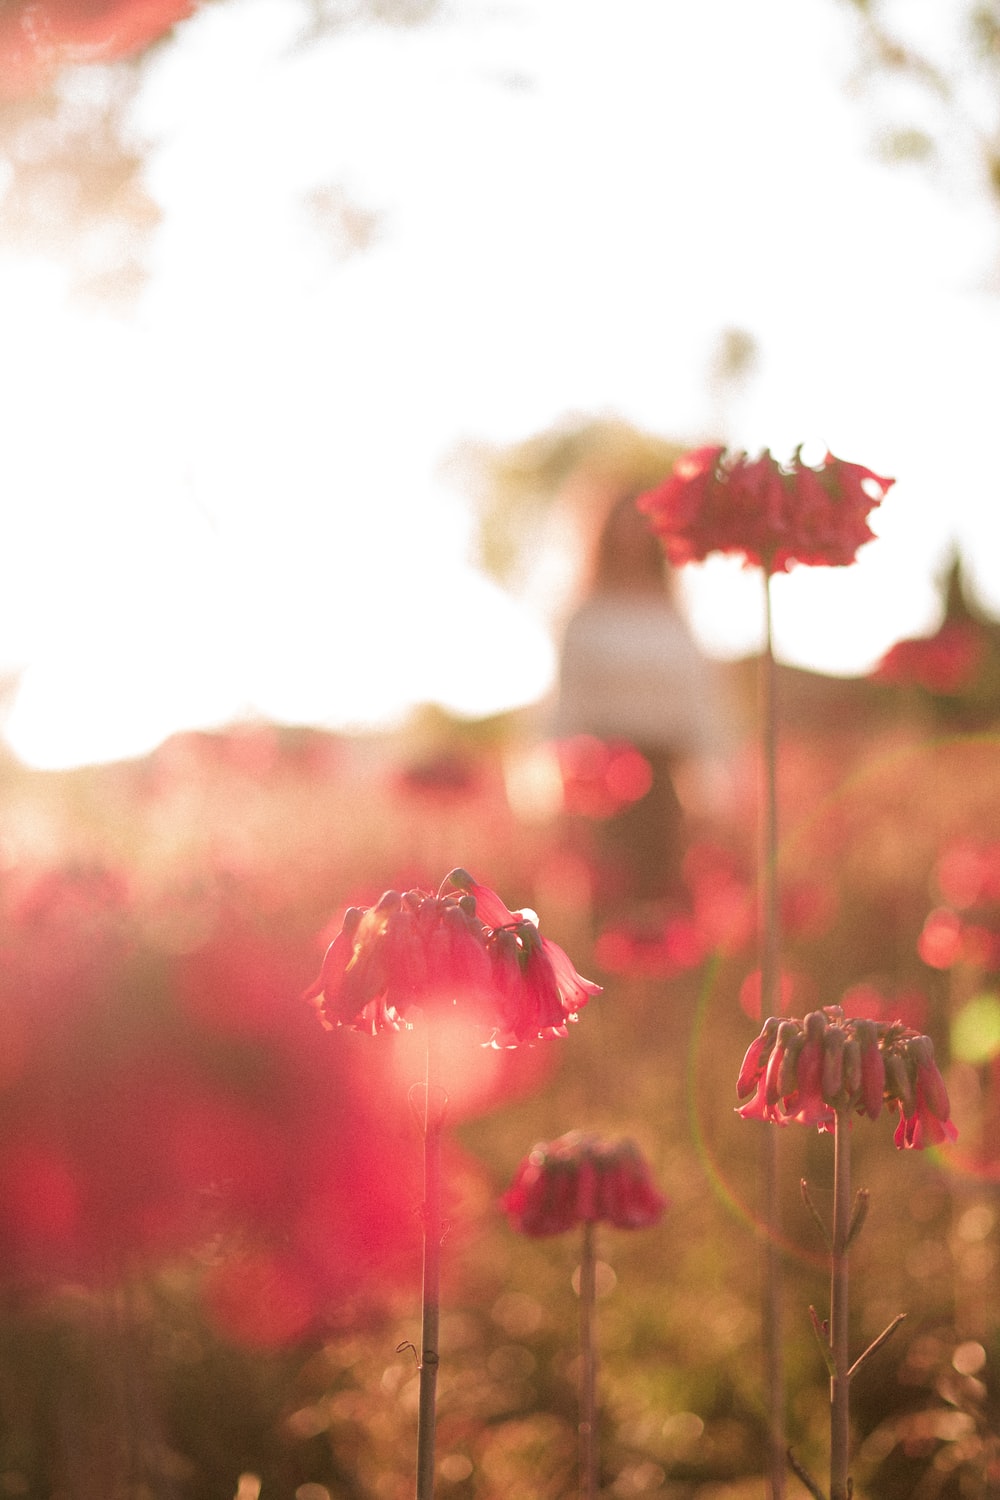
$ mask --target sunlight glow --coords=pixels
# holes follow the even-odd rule
[[[0,310],[7,354],[0,382],[7,422],[0,462],[0,669],[22,674],[6,737],[19,757],[40,767],[140,754],[173,730],[259,716],[345,728],[393,723],[424,700],[472,718],[535,702],[551,688],[555,663],[550,602],[508,597],[478,571],[469,509],[440,479],[441,464],[460,441],[513,442],[572,412],[608,413],[692,444],[724,430],[731,444],[786,453],[805,440],[898,478],[857,567],[776,580],[775,639],[785,661],[833,673],[866,672],[896,638],[936,627],[938,574],[956,537],[971,558],[984,603],[1000,607],[1000,582],[982,559],[995,555],[996,507],[978,504],[980,477],[968,432],[991,430],[995,400],[989,382],[966,382],[958,431],[950,371],[977,368],[1000,335],[998,307],[970,289],[970,246],[988,244],[974,205],[941,214],[934,186],[883,170],[866,152],[842,78],[851,43],[844,22],[780,3],[764,28],[733,0],[678,11],[631,0],[609,34],[606,9],[590,0],[500,12],[482,3],[423,27],[351,27],[299,48],[297,9],[279,0],[201,9],[155,56],[136,105],[135,126],[152,138],[147,181],[163,211],[142,296],[131,313],[74,303],[64,271],[39,257],[3,253]],[[738,657],[760,645],[760,579],[716,558],[683,579],[694,631],[710,654]],[[723,396],[709,388],[712,350],[724,325],[751,329],[763,349],[759,373]],[[371,241],[333,253],[303,207],[318,190],[363,206]],[[731,224],[760,225],[795,184],[822,179],[824,191],[798,194],[788,233],[743,233],[734,261]],[[629,85],[594,108],[593,81],[612,43],[630,55]],[[744,120],[736,139],[705,101],[723,91]],[[682,45],[688,60],[662,96],[662,58]],[[855,232],[859,218],[879,222],[878,239]],[[816,63],[787,68],[794,47]],[[721,18],[732,45],[715,45]]]

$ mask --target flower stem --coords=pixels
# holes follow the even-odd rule
[[[594,1329],[594,1315],[596,1296],[595,1225],[585,1221],[582,1230],[582,1245],[579,1294],[579,1320],[581,1363],[579,1439],[579,1487],[581,1500],[595,1500],[597,1494],[596,1387],[596,1351]]]
[[[780,934],[777,879],[778,835],[777,792],[777,719],[776,666],[773,643],[770,573],[764,571],[765,638],[760,675],[760,703],[762,750],[762,807],[760,845],[761,1017],[780,1014],[779,981]],[[762,1133],[762,1169],[765,1228],[763,1284],[763,1312],[766,1386],[769,1423],[769,1464],[771,1500],[784,1500],[786,1469],[785,1373],[783,1327],[783,1272],[778,1245],[780,1234],[780,1208],[777,1131],[765,1129]]]
[[[852,1211],[850,1174],[850,1111],[838,1109],[835,1116],[834,1139],[834,1195],[831,1262],[830,1339],[833,1374],[831,1378],[831,1409],[830,1500],[847,1500],[850,1493],[848,1469],[849,1461],[849,1396],[850,1372],[848,1315],[849,1301],[848,1256]]]
[[[416,1491],[416,1500],[432,1500],[434,1489],[436,1421],[436,1392],[439,1363],[440,1269],[442,1232],[441,1181],[441,1143],[444,1109],[440,1090],[434,1087],[434,1028],[429,1026],[423,1114],[424,1170],[422,1305],[421,1351],[420,1355]]]

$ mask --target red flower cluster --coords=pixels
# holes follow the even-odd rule
[[[345,1025],[371,1033],[405,1028],[413,1010],[454,1016],[485,1029],[493,1046],[508,1047],[566,1034],[566,1025],[601,987],[577,974],[564,950],[540,934],[534,913],[510,911],[492,890],[475,882],[467,872],[457,868],[445,879],[437,896],[417,889],[386,892],[372,908],[349,908],[340,932],[326,951],[320,975],[304,997],[316,1001],[325,1025]]]
[[[681,457],[667,481],[638,497],[638,508],[648,516],[671,562],[678,565],[703,559],[714,551],[743,554],[748,562],[762,566],[768,573],[787,571],[793,563],[843,567],[853,562],[859,547],[874,537],[866,518],[894,483],[862,466],[846,462],[828,453],[818,469],[802,463],[800,447],[787,465],[780,465],[766,449],[757,459],[716,446],[697,449]]]
[[[604,1222],[623,1229],[645,1228],[658,1223],[668,1203],[654,1184],[650,1168],[634,1141],[627,1139],[609,1143],[595,1135],[573,1131],[552,1142],[537,1144],[517,1169],[513,1183],[500,1202],[516,1229],[530,1236],[539,1237],[561,1233],[583,1224]]]
[[[985,644],[982,634],[973,623],[964,621],[946,621],[934,636],[902,639],[889,649],[874,669],[872,675],[875,680],[887,684],[919,687],[936,696],[949,697],[958,696],[972,686],[978,675],[985,656]]]
[[[894,1136],[896,1147],[918,1149],[957,1139],[946,1088],[936,1064],[931,1040],[899,1023],[885,1024],[854,1017],[845,1019],[841,1006],[833,1006],[809,1013],[804,1020],[771,1017],[745,1054],[737,1085],[738,1097],[750,1099],[738,1112],[744,1118],[761,1119],[780,1124],[797,1123],[816,1126],[822,1131],[832,1126],[836,1111],[853,1111],[877,1119],[884,1102],[899,1106],[900,1118]]]

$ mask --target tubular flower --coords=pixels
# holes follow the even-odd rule
[[[931,1039],[900,1023],[885,1024],[862,1018],[845,1018],[841,1006],[831,1006],[810,1013],[803,1020],[770,1018],[746,1052],[737,1083],[737,1097],[748,1100],[738,1111],[742,1118],[814,1125],[821,1131],[831,1127],[836,1111],[850,1111],[876,1119],[885,1103],[898,1106],[900,1117],[894,1136],[896,1147],[917,1149],[957,1139],[946,1088],[935,1061]]]
[[[788,464],[779,464],[766,449],[757,459],[716,446],[693,450],[679,460],[670,476],[658,487],[639,496],[637,504],[660,537],[669,560],[676,565],[703,559],[715,551],[740,554],[769,573],[786,571],[795,563],[844,567],[854,561],[859,547],[874,537],[866,518],[895,482],[827,453],[818,468],[802,463],[800,446]]]
[[[535,1237],[554,1235],[588,1223],[606,1222],[618,1228],[635,1229],[656,1225],[667,1206],[667,1200],[656,1188],[649,1165],[632,1139],[607,1142],[596,1135],[573,1131],[551,1142],[537,1144],[518,1167],[512,1184],[500,1202],[517,1231]]]
[[[443,883],[437,896],[418,889],[386,892],[372,908],[348,908],[340,931],[326,950],[320,974],[304,995],[316,1004],[326,1027],[348,1026],[371,1034],[410,1027],[411,1011],[456,1016],[483,1029],[492,1046],[507,1047],[565,1034],[567,1024],[601,987],[580,976],[563,950],[540,934],[534,913],[510,911],[492,890],[475,882],[466,871],[457,868]]]

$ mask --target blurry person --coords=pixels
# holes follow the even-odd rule
[[[662,547],[635,505],[635,491],[617,492],[604,509],[584,572],[583,594],[567,621],[562,640],[553,728],[564,754],[593,741],[638,751],[641,757],[608,764],[609,796],[602,814],[585,824],[574,818],[574,837],[586,843],[595,870],[594,916],[638,914],[637,908],[661,909],[684,903],[681,873],[686,817],[678,785],[697,793],[698,781],[689,774],[722,759],[729,738],[715,669],[698,648],[677,605],[673,574],[664,560]],[[573,813],[572,796],[567,797],[567,811]]]

